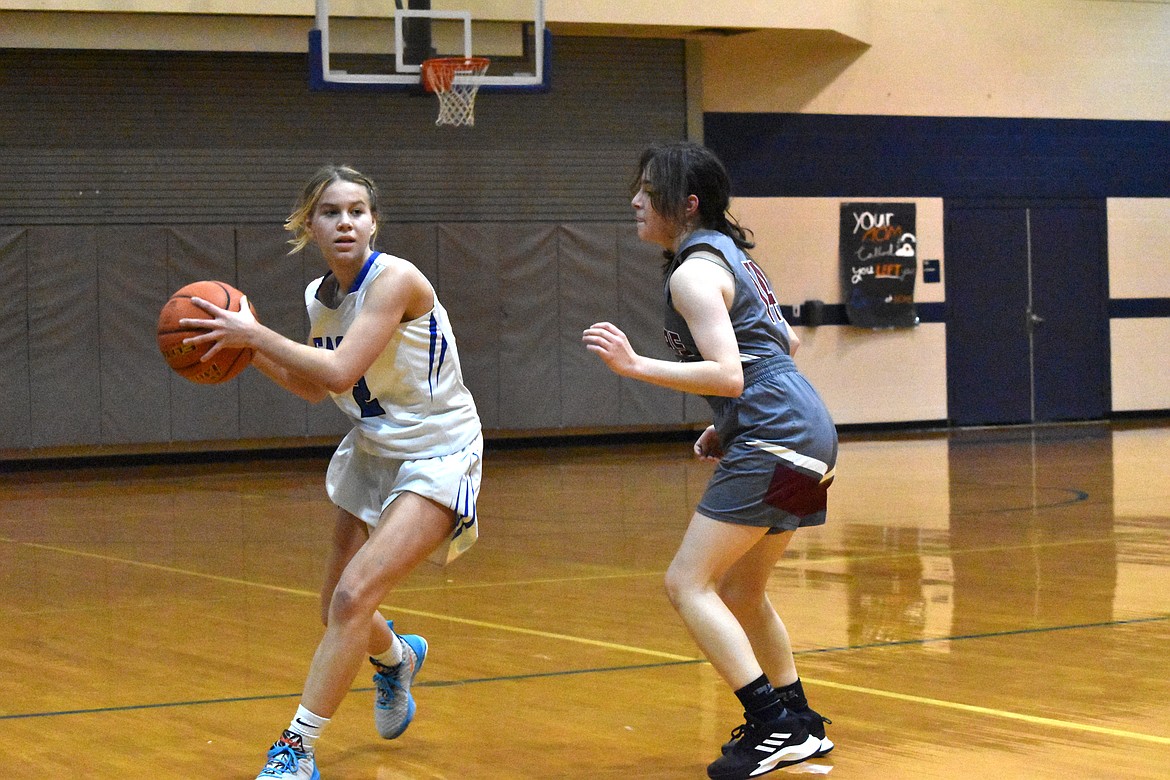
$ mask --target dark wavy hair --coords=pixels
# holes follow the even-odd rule
[[[742,226],[728,212],[731,195],[731,181],[726,169],[716,155],[704,146],[693,142],[684,141],[654,144],[641,153],[637,175],[631,186],[631,194],[636,193],[639,188],[644,188],[655,211],[669,221],[681,227],[687,226],[686,209],[689,195],[694,194],[699,200],[698,227],[714,230],[727,235],[742,249],[754,248],[750,230]]]

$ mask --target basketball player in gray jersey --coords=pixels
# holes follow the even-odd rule
[[[640,239],[664,248],[666,308],[664,335],[680,361],[657,360],[636,354],[622,330],[605,321],[584,330],[583,343],[617,374],[705,397],[713,411],[713,424],[701,434],[694,447],[697,457],[718,464],[665,577],[669,597],[698,645],[744,706],[745,722],[734,730],[720,757],[708,766],[708,776],[717,780],[753,777],[830,752],[833,746],[823,730],[827,720],[810,708],[796,670],[787,630],[765,594],[768,578],[797,528],[825,523],[827,489],[833,480],[837,451],[836,429],[820,397],[795,366],[791,355],[800,343],[782,316],[768,278],[745,251],[753,246],[744,229],[729,216],[730,180],[720,161],[705,146],[685,142],[651,147],[641,155],[632,203]]]

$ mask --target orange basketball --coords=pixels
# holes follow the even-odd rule
[[[184,286],[173,294],[160,311],[157,329],[157,339],[160,350],[168,365],[182,377],[199,384],[218,384],[236,377],[252,360],[251,348],[223,348],[206,362],[199,361],[212,344],[184,344],[183,339],[206,332],[200,329],[185,328],[178,323],[182,318],[208,319],[208,314],[190,301],[192,297],[199,297],[225,309],[240,311],[242,293],[231,285],[218,281],[199,281]]]

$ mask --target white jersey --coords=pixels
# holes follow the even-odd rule
[[[433,290],[435,304],[430,312],[401,325],[382,352],[349,392],[331,394],[338,407],[353,420],[361,448],[372,454],[403,460],[445,456],[464,449],[480,435],[481,425],[472,396],[464,385],[453,332],[446,313]],[[309,343],[320,348],[335,349],[361,310],[371,284],[390,262],[408,262],[376,251],[367,261],[349,293],[333,309],[330,304],[336,300],[336,277],[329,273],[307,285],[305,297],[311,327]]]

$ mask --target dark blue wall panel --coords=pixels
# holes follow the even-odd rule
[[[1170,122],[1138,121],[743,113],[707,113],[704,117],[705,141],[727,165],[738,195],[748,197],[855,197],[859,196],[1001,198],[1026,197],[1064,198],[1169,197],[1170,189]]]

